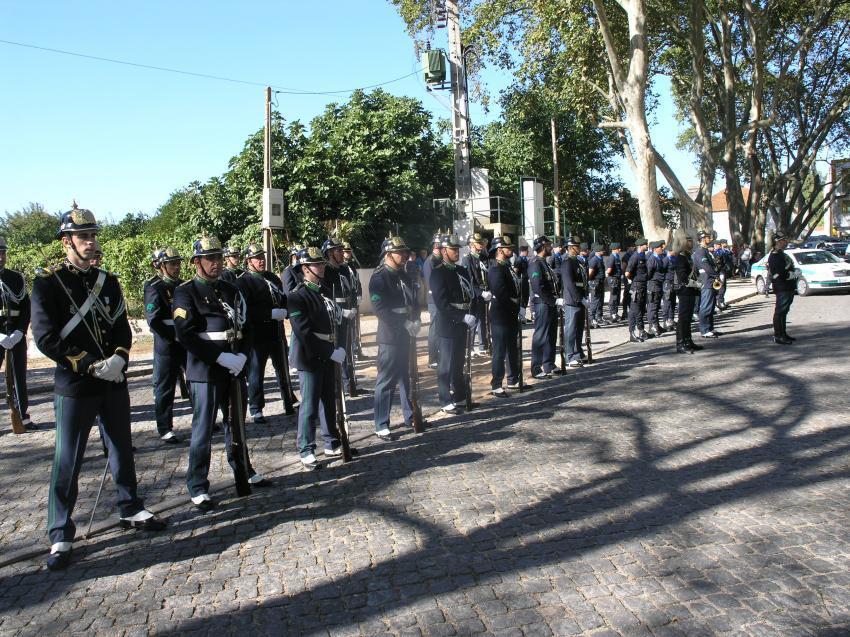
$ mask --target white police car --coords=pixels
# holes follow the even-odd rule
[[[850,264],[846,263],[827,250],[817,249],[797,248],[784,250],[786,254],[792,258],[800,275],[797,280],[797,292],[804,297],[814,290],[831,289],[850,289]],[[764,293],[765,283],[768,279],[767,270],[768,255],[752,266],[751,277],[759,293]]]

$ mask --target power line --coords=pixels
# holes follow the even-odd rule
[[[300,89],[288,87],[280,87],[266,83],[233,78],[166,67],[145,64],[57,49],[30,44],[0,39],[0,44],[4,44],[97,61],[177,74],[211,80],[254,86],[271,86],[275,93],[295,95],[333,95],[350,93],[354,91],[375,88],[397,82],[419,73],[422,69],[413,72],[390,80],[366,86],[350,89],[323,91]]]

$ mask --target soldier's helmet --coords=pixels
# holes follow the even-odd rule
[[[237,245],[230,244],[223,249],[223,257],[231,257],[242,258],[242,251]]]
[[[249,259],[251,258],[255,258],[266,255],[263,245],[253,244],[254,243],[248,245],[245,253],[245,257]]]
[[[442,248],[461,248],[460,238],[456,235],[452,234],[450,235],[442,235],[441,245]]]
[[[535,238],[533,242],[533,249],[535,253],[539,252],[544,249],[545,245],[551,243],[548,237],[544,235],[542,235]]]
[[[580,245],[579,239],[576,237],[570,237],[566,240],[565,244],[567,247],[572,246],[579,247]]]
[[[326,255],[330,251],[343,246],[342,244],[332,237],[328,237],[323,243],[321,247],[321,251],[322,255]]]
[[[486,248],[489,242],[487,237],[483,235],[479,232],[474,232],[469,236],[468,241],[469,244],[483,244]]]
[[[309,247],[305,247],[300,249],[297,254],[297,266],[312,264],[327,263],[322,252],[319,248],[311,246]]]
[[[177,249],[172,247],[167,247],[155,252],[153,261],[158,266],[164,263],[183,261],[183,258]]]
[[[443,241],[446,236],[442,231],[439,231],[433,235],[432,242],[432,246],[442,246]]]
[[[711,237],[711,233],[705,230],[701,229],[697,232],[697,237],[698,241],[703,241],[701,240],[707,237],[709,238]]]
[[[94,214],[88,209],[79,208],[74,200],[72,205],[72,209],[63,213],[60,217],[59,229],[56,236],[61,239],[62,234],[89,231],[99,231],[100,227],[95,218]]]
[[[0,252],[3,252],[7,251],[7,242],[5,236],[0,236]]]
[[[393,253],[409,252],[410,249],[402,238],[397,236],[393,236],[386,239],[382,242],[381,251],[382,254]]]
[[[502,236],[498,237],[495,237],[492,242],[489,251],[492,255],[498,248],[508,248],[515,249],[516,245],[514,244],[509,236]]]
[[[193,248],[192,258],[216,255],[223,255],[223,250],[221,244],[218,238],[214,236],[204,236],[194,241]]]

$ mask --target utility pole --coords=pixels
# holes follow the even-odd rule
[[[555,117],[551,116],[551,139],[553,162],[553,203],[555,235],[558,237],[564,236],[562,234],[560,210],[559,175],[559,168],[557,148],[557,134]]]
[[[445,0],[449,48],[448,52],[451,70],[453,125],[453,139],[456,189],[455,198],[459,201],[464,201],[464,216],[472,216],[471,200],[472,196],[471,161],[469,148],[470,140],[466,69],[463,54],[458,4],[457,0]]]
[[[265,93],[265,119],[264,152],[264,188],[270,189],[272,181],[272,155],[271,151],[272,129],[271,125],[272,103],[272,92],[271,87],[267,87]],[[271,228],[263,228],[263,245],[266,255],[266,266],[269,271],[274,271],[275,259]]]

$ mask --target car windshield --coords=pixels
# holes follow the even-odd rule
[[[797,261],[800,265],[811,265],[841,262],[837,257],[829,252],[821,250],[816,251],[812,251],[795,253],[794,256]]]

